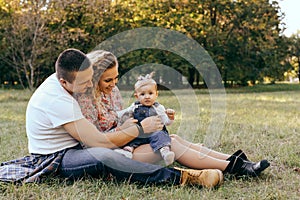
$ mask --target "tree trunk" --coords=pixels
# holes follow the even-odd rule
[[[300,57],[298,57],[298,81],[300,85]]]
[[[189,75],[188,80],[188,81],[191,86],[192,88],[193,86],[193,85],[195,78],[195,68],[193,67],[189,67],[188,70]]]

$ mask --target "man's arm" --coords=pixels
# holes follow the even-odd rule
[[[116,148],[122,146],[126,144],[135,138],[139,135],[139,130],[136,124],[133,121],[131,126],[127,124],[127,127],[119,131],[104,133],[99,132],[97,128],[91,123],[86,119],[84,118],[79,120],[67,123],[63,126],[65,129],[72,137],[90,147],[97,147]],[[154,117],[149,117],[143,120],[141,124],[145,133],[150,133],[159,130],[161,130],[163,126],[159,117],[153,116]]]
[[[71,122],[68,123],[63,126],[68,133],[77,140],[84,143],[86,145],[90,147],[97,147],[116,148],[120,146],[122,146],[126,144],[135,138],[139,135],[138,127],[134,124],[122,130],[113,132],[105,133],[105,134],[98,131],[98,129],[86,119],[84,118],[79,120]]]

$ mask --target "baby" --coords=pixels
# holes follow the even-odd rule
[[[171,125],[173,123],[175,115],[175,111],[173,109],[169,109],[165,110],[164,106],[156,102],[158,95],[157,84],[152,77],[153,73],[145,75],[145,77],[141,76],[138,79],[135,85],[135,91],[134,95],[136,98],[138,100],[126,109],[119,112],[118,113],[120,123],[131,117],[138,120],[138,124],[144,119],[150,116],[154,116],[159,115],[164,125]],[[169,165],[173,163],[175,158],[175,154],[170,149],[171,139],[165,126],[164,126],[162,130],[148,134],[143,134],[126,145],[123,149],[128,151],[133,152],[134,148],[140,145],[149,143],[154,152],[159,152],[164,160],[166,165]]]

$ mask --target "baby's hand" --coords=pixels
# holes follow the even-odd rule
[[[169,108],[170,109],[166,109],[166,111],[165,111],[167,115],[170,120],[174,120],[175,118],[175,111],[174,110]]]

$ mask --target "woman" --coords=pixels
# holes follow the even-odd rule
[[[117,58],[110,52],[99,50],[97,50],[87,54],[94,67],[94,74],[93,81],[94,85],[93,89],[84,94],[76,95],[75,97],[78,101],[81,107],[82,111],[86,118],[92,122],[100,131],[104,132],[118,130],[122,130],[122,128],[126,127],[126,121],[123,126],[117,127],[118,121],[116,110],[117,111],[122,109],[121,95],[116,85],[118,81],[118,65]],[[249,161],[243,151],[239,150],[232,155],[222,153],[212,150],[200,145],[189,142],[176,135],[171,135],[172,140],[171,145],[171,149],[175,154],[176,161],[184,166],[196,169],[219,169],[225,172],[239,176],[243,176],[243,175],[255,177],[257,176],[270,165],[266,159],[256,163]],[[154,153],[149,144],[145,144],[135,149],[133,153],[133,159],[144,162],[156,162],[162,159],[159,155]],[[130,119],[131,124],[134,120]]]

